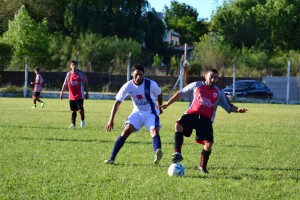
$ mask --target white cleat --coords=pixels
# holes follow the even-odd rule
[[[84,128],[85,126],[85,121],[84,120],[80,122],[82,123],[80,124],[81,128]]]
[[[162,158],[163,154],[161,149],[157,149],[154,157],[154,162],[153,160],[154,164],[159,164],[159,162]]]
[[[68,127],[71,128],[72,128],[72,129],[76,127],[74,124],[72,124]]]
[[[106,160],[103,162],[106,164],[114,164],[114,160],[110,159]]]

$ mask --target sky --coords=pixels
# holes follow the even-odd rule
[[[184,3],[196,9],[198,13],[198,17],[201,18],[210,20],[210,18],[212,11],[216,9],[217,6],[222,4],[223,1],[213,0],[177,0],[178,3]],[[163,12],[164,8],[165,5],[169,7],[170,9],[171,1],[172,0],[148,0],[148,1],[152,8],[153,8],[157,11],[155,12]]]

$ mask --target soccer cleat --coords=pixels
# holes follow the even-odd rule
[[[171,162],[173,163],[177,163],[182,161],[183,159],[183,158],[180,153],[176,152],[177,153],[173,154],[173,158]]]
[[[82,129],[83,128],[85,127],[85,122],[86,121],[82,120],[80,125]]]
[[[163,155],[162,150],[161,149],[157,149],[154,157],[154,164],[159,164],[159,162],[161,159]]]
[[[200,173],[207,174],[209,173],[207,169],[203,168],[200,166],[198,166],[198,170],[199,168]]]
[[[106,164],[114,164],[114,160],[110,159],[106,160],[103,162]]]
[[[45,106],[45,102],[42,102],[41,104],[41,108],[43,108]]]
[[[32,108],[35,109],[36,107],[36,105],[33,105]]]
[[[68,127],[70,128],[74,128],[77,127],[73,124],[72,124]]]

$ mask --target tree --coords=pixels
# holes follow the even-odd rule
[[[4,70],[10,62],[12,55],[12,46],[7,44],[3,43],[0,42],[0,72]]]
[[[66,27],[72,32],[74,36],[78,36],[82,33],[87,31],[100,34],[105,37],[110,36],[116,35],[120,38],[131,38],[141,42],[142,37],[142,23],[143,25],[142,17],[143,13],[145,13],[148,2],[145,0],[130,0],[126,1],[120,0],[102,1],[98,1],[81,0],[77,1],[74,1],[68,4],[66,11],[64,15],[65,23]]]
[[[211,68],[215,68],[222,69],[226,68],[231,65],[233,60],[236,55],[235,51],[219,37],[212,35],[203,35],[205,36],[201,37],[201,42],[195,43],[193,51],[190,62],[192,66],[195,63],[199,63],[195,66],[202,67],[199,69],[203,69],[205,70]],[[200,62],[201,66],[199,66]]]
[[[153,61],[152,66],[158,67],[159,68],[161,66],[162,62],[162,58],[157,54],[155,54]]]
[[[181,37],[181,44],[185,43],[192,44],[195,42],[199,41],[200,36],[208,32],[207,22],[206,24],[202,18],[199,22],[198,19],[198,14],[196,10],[192,7],[184,3],[181,4],[176,1],[171,1],[171,5],[170,8],[166,6],[165,7],[165,14],[164,21],[166,25],[169,30],[175,30],[175,31],[180,33]]]
[[[12,46],[13,48],[12,62],[11,65],[15,66],[15,69],[21,69],[21,63],[24,63],[26,55],[27,57],[28,55],[31,66],[46,65],[49,60],[48,47],[49,43],[48,42],[47,21],[43,20],[41,24],[37,24],[29,15],[24,6],[22,6],[16,14],[14,20],[9,22],[9,26],[8,31],[4,33],[1,39],[2,42]]]
[[[151,12],[147,12],[143,18],[143,25],[142,23],[143,29],[142,40],[145,44],[145,48],[153,52],[162,53],[166,47],[163,41],[164,34],[165,32],[165,28],[163,22],[157,17],[157,13],[153,9]]]
[[[67,30],[64,25],[64,14],[66,7],[73,0],[50,0],[52,1],[43,0],[0,0],[0,30],[2,33],[0,32],[0,36],[3,32],[7,31],[8,21],[13,19],[14,15],[22,5],[24,5],[29,14],[31,18],[40,23],[46,18],[48,22],[49,31],[50,33],[59,32],[63,32],[64,34],[68,34]]]
[[[85,34],[81,34],[73,46],[72,52],[73,58],[80,51],[79,62],[79,66],[86,71],[95,71],[99,72],[108,71],[111,66],[114,73],[119,73],[126,74],[126,64],[129,52],[133,53],[132,54],[132,60],[134,60],[141,55],[141,46],[135,41],[131,39],[121,39],[116,36],[112,37],[103,37],[94,33],[87,33]]]
[[[243,47],[251,48],[253,46],[264,48],[269,55],[276,55],[276,52],[281,50],[298,49],[300,48],[300,2],[297,0],[283,0],[279,1],[275,0],[238,0],[236,1],[231,1],[218,8],[212,19],[212,30],[216,33],[223,36],[226,41],[233,46],[241,49]]]

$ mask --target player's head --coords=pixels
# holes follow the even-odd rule
[[[78,65],[77,61],[73,60],[72,62],[71,60],[70,68],[73,70],[75,70]]]
[[[39,67],[36,67],[35,69],[35,73],[38,74],[40,71]]]
[[[144,68],[141,64],[134,64],[132,67],[132,73],[133,81],[136,85],[140,85],[143,82]]]
[[[205,84],[210,87],[214,87],[216,84],[218,80],[219,76],[219,72],[215,69],[209,69],[205,74]]]

